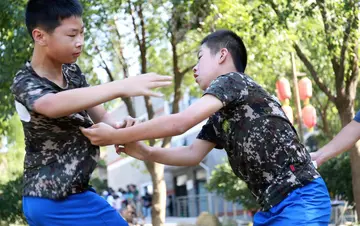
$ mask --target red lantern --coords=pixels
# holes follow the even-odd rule
[[[306,105],[302,110],[303,122],[307,128],[311,128],[315,126],[316,124],[316,112],[315,108],[311,105]]]
[[[288,118],[291,123],[293,123],[293,112],[292,108],[288,105],[284,105],[283,107],[282,105],[282,108]]]
[[[280,101],[285,101],[283,100],[287,99],[291,98],[291,92],[290,85],[289,81],[285,78],[280,78],[276,83],[276,87],[278,95],[278,97]]]
[[[306,99],[311,97],[312,95],[312,85],[311,80],[305,77],[306,78],[302,78],[298,83],[300,98],[302,100],[306,100]]]

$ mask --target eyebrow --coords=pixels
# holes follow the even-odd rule
[[[79,31],[79,29],[73,28],[70,30],[75,32]],[[84,24],[80,30],[82,30],[86,27],[85,26]]]

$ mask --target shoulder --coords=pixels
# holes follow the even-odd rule
[[[248,83],[255,83],[250,77],[242,73],[236,72],[232,72],[222,75],[218,76],[216,79],[211,82],[209,88],[212,87],[212,88],[217,87],[222,87],[229,88],[230,90],[234,89],[239,88],[243,89]]]
[[[41,81],[40,77],[36,76],[32,70],[29,62],[28,62],[16,73],[11,86],[11,90],[13,90],[18,87],[20,86],[29,85],[31,86],[33,84]]]

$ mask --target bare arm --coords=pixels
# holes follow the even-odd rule
[[[135,158],[142,160],[150,161],[168,165],[183,166],[191,166],[199,164],[202,160],[216,145],[213,143],[204,140],[196,139],[194,143],[189,146],[175,147],[169,148],[151,147],[147,146],[140,142],[126,144],[123,152]]]
[[[65,91],[54,94],[47,94],[35,101],[34,106],[35,111],[51,118],[56,118],[66,116],[83,110],[88,109],[108,101],[119,97],[143,95],[152,96],[157,96],[159,95],[150,90],[153,88],[166,86],[170,85],[171,77],[151,74],[133,77],[96,86],[83,88],[79,88]]]
[[[128,116],[121,121],[116,121],[112,115],[106,111],[103,105],[99,105],[92,108],[88,109],[88,113],[93,121],[96,123],[102,122],[107,124],[116,129],[133,126],[133,125],[137,123],[137,121],[136,119],[131,117],[132,116]]]
[[[102,124],[98,124],[88,129],[82,129],[83,134],[89,138],[94,145],[122,144],[142,140],[160,138],[182,134],[192,127],[206,119],[223,107],[222,102],[212,95],[206,95],[182,112],[176,114],[161,116],[129,128],[123,129],[115,130]]]
[[[102,105],[99,105],[88,109],[88,113],[91,118],[95,124],[96,123],[103,122],[115,128],[116,122],[110,114],[106,111]]]
[[[353,120],[340,131],[330,142],[316,152],[315,153],[311,153],[313,161],[314,160],[316,160],[318,167],[326,161],[350,149],[360,138],[360,124],[357,122]]]

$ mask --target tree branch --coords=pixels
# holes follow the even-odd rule
[[[114,81],[114,78],[112,74],[110,69],[109,68],[102,55],[100,50],[96,44],[95,47],[95,48],[98,53],[103,64],[103,70],[104,68],[107,73],[110,81]]]
[[[326,85],[322,82],[318,76],[317,72],[316,72],[314,67],[302,51],[299,46],[295,43],[294,42],[293,46],[298,56],[304,64],[309,71],[311,75],[315,82],[318,86],[328,97],[332,102],[335,102],[336,98],[336,97],[331,94],[331,92]]]
[[[359,74],[359,67],[358,44],[358,40],[355,40],[355,42],[353,48],[352,59],[350,60],[351,76],[350,74],[349,79],[346,83],[346,95],[351,95],[351,92],[352,88],[356,88],[357,82],[358,84]]]
[[[182,56],[192,53],[190,54],[193,54],[191,55],[196,54],[197,50],[196,49],[194,50],[195,49],[190,49],[190,50],[180,53],[179,52],[179,56],[183,57]]]
[[[350,65],[349,69],[348,78],[346,81],[346,87],[345,91],[347,95],[350,93],[350,88],[351,84],[355,82],[357,85],[358,73],[359,75],[358,68],[359,57],[358,54],[358,40],[356,39],[355,38],[354,43],[352,48],[353,50],[353,55],[350,54]],[[346,27],[349,28],[349,32],[347,37],[348,39],[351,35],[350,33],[351,29],[355,29],[354,30],[358,29],[358,25],[359,19],[355,14],[350,27]],[[355,13],[355,8],[354,10],[354,15]]]
[[[344,71],[341,72],[339,63],[335,53],[334,54],[335,47],[334,43],[330,40],[332,40],[332,36],[330,33],[330,25],[328,20],[326,8],[324,0],[316,0],[316,2],[320,10],[321,15],[323,20],[325,35],[327,45],[329,52],[331,56],[331,61],[333,69],[335,76],[335,83],[337,94],[341,94],[342,92],[344,76]]]
[[[196,65],[192,65],[182,70],[180,73],[182,76],[186,74],[188,72],[192,70],[195,66]]]
[[[131,5],[131,0],[128,0],[128,5],[129,13],[131,16],[132,20],[133,28],[135,35],[137,41],[140,48],[141,48],[141,43],[139,35],[137,29],[138,29],[136,24],[134,14],[133,16],[133,11]]]
[[[348,45],[348,43],[350,35],[352,24],[356,21],[349,17],[347,21],[347,26],[345,29],[343,37],[343,42],[340,53],[340,73],[344,73],[345,71],[345,62],[346,52]],[[342,76],[344,76],[343,74]]]
[[[141,28],[142,38],[142,48],[144,49],[148,48],[146,46],[146,39],[145,24],[143,14],[142,8],[142,4],[140,4],[139,7],[138,16],[139,14]]]
[[[327,99],[325,106],[322,105],[320,100],[319,99],[317,95],[314,95],[314,98],[316,102],[316,106],[318,106],[321,108],[318,108],[321,115],[321,118],[323,126],[318,125],[319,128],[323,131],[326,136],[329,136],[326,134],[329,134],[329,127],[327,117],[327,110],[331,100]]]

